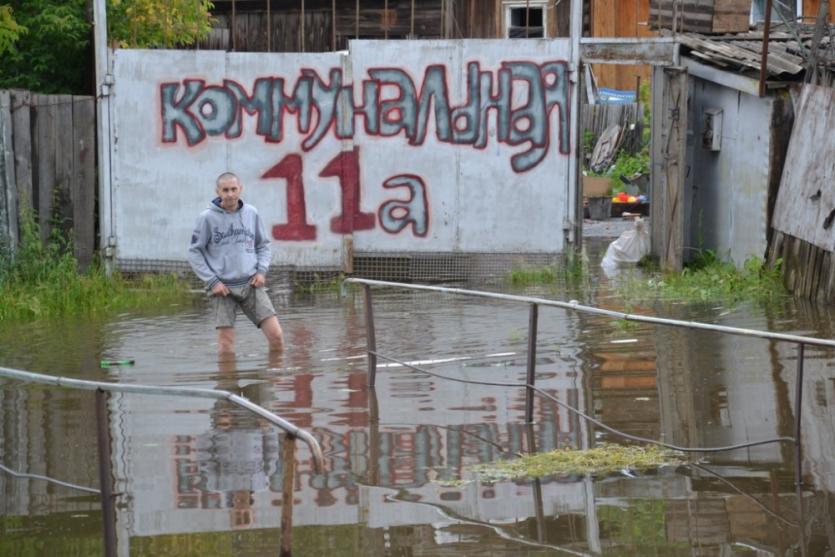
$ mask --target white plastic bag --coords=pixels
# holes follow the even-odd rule
[[[643,220],[639,218],[635,220],[633,228],[625,231],[615,240],[608,247],[606,253],[600,265],[607,274],[615,272],[619,266],[626,264],[633,264],[637,262],[650,251],[650,240],[649,233]]]

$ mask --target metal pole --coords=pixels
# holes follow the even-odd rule
[[[804,343],[798,343],[798,349],[795,394],[795,453],[796,461],[795,479],[798,486],[802,485],[802,449],[801,428],[802,410],[801,412],[804,365],[804,357],[805,347]]]
[[[236,0],[232,0],[232,17],[231,30],[232,46],[232,50],[235,51],[236,49]]]
[[[368,477],[370,485],[375,486],[379,485],[380,438],[379,413],[379,408],[376,390],[371,389],[368,391],[369,417],[369,450]]]
[[[531,387],[535,385],[536,352],[538,321],[538,304],[531,304],[529,314],[529,324],[528,341],[527,362],[525,416],[526,423],[533,423],[534,390]]]
[[[385,0],[384,5],[383,21],[384,31],[384,39],[388,39],[389,18],[388,9],[388,0]]]
[[[267,0],[267,51],[271,53],[271,38],[272,34],[271,15],[271,0]]]
[[[308,445],[311,451],[315,468],[317,473],[323,473],[323,456],[321,448],[318,442],[311,434],[243,397],[225,391],[219,390],[184,387],[163,387],[147,385],[128,384],[82,380],[59,376],[53,376],[0,367],[0,377],[6,377],[26,382],[53,385],[63,388],[74,388],[88,390],[102,390],[108,392],[119,392],[152,395],[175,396],[185,396],[226,400],[235,405],[243,408],[265,419]]]
[[[100,389],[95,392],[96,402],[97,433],[99,479],[100,483],[105,556],[110,557],[116,557],[116,517],[113,490],[113,477],[111,463],[111,441],[108,423],[107,406],[107,393]]]
[[[545,528],[544,517],[544,509],[541,482],[538,478],[533,481],[532,489],[534,500],[534,507],[536,520],[537,540],[540,543],[544,543]],[[533,425],[529,423],[526,426],[526,431],[529,454],[535,454],[537,450],[536,441],[536,437]]]
[[[415,24],[415,0],[411,0],[411,5],[410,28],[410,38],[413,39],[415,34],[414,30]]]
[[[373,303],[371,289],[369,285],[364,285],[365,303],[366,332],[367,342],[368,383],[368,388],[375,388],[377,359],[376,352],[376,339],[373,312]]]
[[[572,311],[630,321],[718,332],[749,337],[835,348],[835,340],[813,337],[726,326],[709,323],[652,317],[609,310],[583,305],[575,300],[563,301],[527,296],[523,296],[481,291],[417,284],[356,278],[346,278],[345,283],[397,288],[419,291],[435,292],[530,304],[560,308]],[[7,368],[0,367],[0,372]]]
[[[305,0],[301,0],[300,28],[301,38],[301,52],[305,52]]]
[[[336,31],[337,27],[336,8],[336,0],[332,0],[332,51],[337,51],[336,38],[337,33]]]
[[[292,553],[293,504],[294,494],[295,470],[295,451],[296,445],[294,436],[285,434],[282,444],[282,500],[281,523],[280,557],[291,557]]]
[[[569,125],[570,141],[573,142],[574,155],[568,158],[568,180],[566,185],[567,189],[565,197],[568,207],[575,207],[575,215],[569,215],[565,224],[568,228],[570,236],[576,247],[582,243],[582,201],[581,166],[578,157],[580,150],[578,146],[581,142],[580,115],[580,91],[579,87],[581,66],[580,41],[583,33],[583,0],[571,0],[570,30],[571,58],[570,62],[571,74],[569,88],[570,92],[569,99]]]
[[[360,0],[356,0],[355,17],[355,39],[360,37],[359,36],[359,30],[360,8]]]
[[[441,16],[440,31],[439,36],[442,38],[447,38],[445,34],[446,24],[446,0],[441,0]]]
[[[110,89],[114,79],[110,72],[110,52],[107,42],[107,16],[105,0],[94,0],[94,35],[96,90],[95,90],[97,117],[98,192],[99,198],[99,229],[100,245],[106,273],[110,275],[114,269],[114,251],[115,245],[111,181],[111,129],[110,106]]]
[[[766,0],[764,29],[763,32],[763,39],[760,74],[759,81],[759,96],[761,97],[765,96],[766,86],[767,67],[769,44],[772,4],[772,0]]]

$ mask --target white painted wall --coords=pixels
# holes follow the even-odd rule
[[[297,54],[231,53],[212,51],[114,50],[112,197],[117,260],[124,263],[167,261],[184,262],[194,220],[212,197],[215,177],[226,170],[236,172],[245,184],[244,199],[258,208],[273,239],[273,264],[307,267],[340,267],[344,259],[343,241],[352,231],[355,251],[440,252],[523,252],[558,253],[564,248],[563,226],[574,218],[570,208],[568,170],[572,147],[568,142],[569,41],[509,41],[504,40],[352,42],[350,53]],[[300,163],[304,201],[308,235],[301,240],[285,230],[273,234],[273,226],[288,223],[288,171],[280,177],[263,177],[282,160]],[[422,103],[427,110],[425,137],[418,137],[412,127],[386,132],[385,126],[410,117],[409,108],[420,110],[425,74],[431,67],[441,75],[448,94]],[[300,98],[316,98],[307,131],[300,129],[301,110],[285,113],[282,119],[269,117],[279,79],[284,79],[284,96],[293,97],[295,86],[302,84]],[[353,159],[358,161],[359,211],[365,215],[338,229],[331,222],[341,214],[343,199],[341,185],[351,183]],[[469,106],[484,123],[481,137],[454,137],[444,118],[464,111]],[[239,84],[246,96],[254,95],[258,79],[265,79],[264,104],[254,115],[239,109],[229,81]],[[499,79],[508,79],[504,131],[515,127],[518,138],[501,134],[499,109],[490,107],[486,95],[500,96]],[[542,130],[542,155],[526,162],[517,157],[531,150],[531,132]],[[473,93],[466,82],[470,63],[478,63],[482,84]],[[282,138],[257,128],[261,115],[267,124],[283,123]],[[359,111],[367,104],[380,110],[370,123]],[[414,103],[396,107],[390,102],[412,91]],[[314,142],[317,126],[333,117],[329,128]],[[328,176],[320,175],[342,152],[343,157]],[[375,101],[365,103],[363,88],[373,87]],[[340,78],[344,91],[329,89]],[[388,77],[375,72],[380,69],[394,70]],[[398,86],[391,75],[408,78]],[[304,85],[312,86],[311,96],[304,96]],[[196,134],[189,142],[187,128]]]

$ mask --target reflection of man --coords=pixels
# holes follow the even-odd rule
[[[278,431],[248,411],[225,400],[217,400],[211,411],[212,429],[196,438],[196,451],[204,487],[208,491],[220,492],[221,498],[220,507],[230,509],[230,520],[232,528],[248,528],[254,523],[254,492],[267,490],[270,485],[270,476],[280,472],[276,466],[280,457]],[[220,361],[217,389],[239,394],[258,404],[265,399],[264,383],[258,383],[241,388],[238,383],[235,358],[225,358]]]

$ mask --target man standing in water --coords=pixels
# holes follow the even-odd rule
[[[216,182],[216,197],[198,218],[191,240],[188,257],[191,267],[211,293],[215,325],[218,332],[218,354],[234,353],[235,335],[234,324],[238,307],[262,331],[268,342],[270,351],[281,351],[283,347],[283,334],[274,308],[265,290],[266,275],[271,258],[269,241],[257,210],[240,199],[244,187],[235,174],[228,172],[220,175]]]

